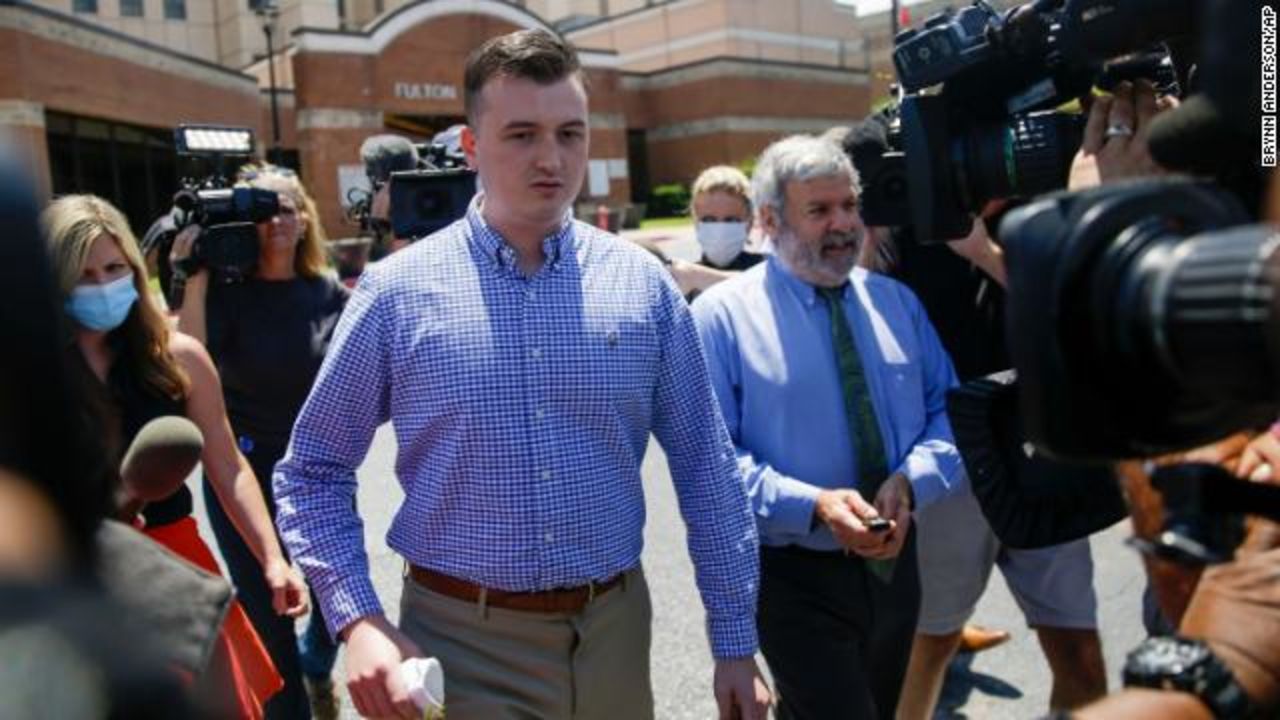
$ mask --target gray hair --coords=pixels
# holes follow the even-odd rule
[[[858,175],[850,160],[839,146],[827,139],[808,135],[794,135],[778,141],[767,147],[758,160],[752,176],[752,191],[755,207],[761,210],[768,207],[781,217],[783,211],[787,184],[793,181],[805,181],[844,174],[849,178],[855,193],[861,193]]]

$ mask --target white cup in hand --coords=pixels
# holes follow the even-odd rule
[[[443,669],[437,658],[427,658],[415,657],[403,661],[400,666],[401,679],[408,691],[411,699],[419,710],[423,710],[425,719],[443,718],[445,698]]]

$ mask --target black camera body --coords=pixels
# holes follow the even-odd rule
[[[227,163],[231,160],[244,161],[254,156],[254,135],[249,128],[183,124],[174,129],[175,149],[178,155],[195,159],[205,173],[203,177],[182,179],[182,188],[174,195],[173,208],[167,217],[152,226],[157,236],[144,244],[161,248],[161,258],[166,258],[175,233],[192,224],[202,227],[190,256],[184,260],[181,269],[188,275],[201,268],[207,268],[215,282],[231,283],[243,281],[253,274],[259,258],[259,243],[256,224],[270,219],[279,212],[278,193],[262,189],[242,187],[232,188],[228,180]],[[169,274],[162,265],[161,278],[163,285]],[[179,306],[181,298],[173,298]]]
[[[1081,113],[1054,110],[1098,86],[1106,90],[1122,80],[1148,77],[1162,92],[1177,94],[1177,77],[1167,51],[1148,49],[1152,41],[1188,32],[1193,24],[1189,0],[1039,0],[999,13],[981,0],[972,6],[933,15],[921,28],[904,30],[895,39],[894,61],[903,95],[892,112],[896,120],[889,137],[891,149],[864,179],[864,220],[871,225],[912,225],[920,242],[939,242],[967,235],[974,215],[990,200],[1032,196],[1065,188],[1073,156],[1081,144],[1085,120]],[[1155,23],[1159,34],[1126,26],[1139,17],[1147,27],[1149,4],[1171,17]],[[1143,50],[1130,58],[1116,56]]]
[[[416,240],[436,232],[464,216],[477,188],[475,172],[467,167],[464,158],[450,153],[444,145],[439,143],[429,143],[416,146],[423,166],[417,170],[393,172],[390,177],[390,221],[392,230],[397,237]]]
[[[195,224],[203,228],[188,259],[193,266],[208,268],[218,282],[239,282],[251,276],[256,267],[259,256],[259,240],[256,225],[269,220],[279,212],[278,193],[268,190],[246,187],[210,187],[206,188],[185,188],[175,195],[174,206],[183,218],[178,227]]]
[[[429,169],[392,173],[390,185],[390,220],[392,229],[397,237],[416,240],[436,232],[464,216],[476,189],[476,172],[465,168]]]

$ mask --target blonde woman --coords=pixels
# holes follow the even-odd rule
[[[691,191],[690,212],[696,224],[697,240],[702,250],[701,265],[721,271],[741,271],[751,267],[763,260],[763,255],[745,249],[753,221],[753,213],[750,199],[750,181],[742,171],[732,166],[719,165],[705,169],[695,181]]]
[[[669,257],[650,241],[637,241],[665,264],[686,299],[690,302],[708,288],[760,262],[764,256],[744,249],[753,223],[753,214],[749,196],[749,181],[743,172],[734,167],[721,165],[705,169],[695,181],[691,194],[690,213],[695,222],[696,237],[701,249],[701,259],[695,263]]]
[[[270,483],[274,465],[283,457],[294,421],[311,387],[349,293],[326,265],[325,240],[314,203],[295,174],[286,169],[269,166],[242,170],[241,180],[253,187],[278,193],[279,213],[257,226],[259,256],[255,268],[242,282],[226,282],[202,268],[186,277],[178,328],[205,343],[223,380],[223,393],[236,442],[253,467],[274,519],[275,509]],[[205,492],[211,525],[241,599],[285,681],[285,689],[269,704],[269,718],[336,717],[338,706],[329,675],[337,653],[313,601],[313,613],[299,647],[292,621],[273,612],[271,594],[253,568],[253,557],[233,525],[211,482],[205,481]],[[183,266],[200,229],[192,227],[177,235],[170,256],[176,267]]]
[[[189,336],[170,331],[148,288],[147,272],[136,240],[122,214],[105,200],[91,195],[72,195],[55,200],[42,216],[67,314],[74,325],[74,349],[106,408],[116,451],[125,448],[145,423],[162,415],[184,415],[198,426],[204,436],[203,466],[217,495],[225,505],[255,559],[255,571],[273,593],[275,613],[294,618],[308,609],[304,582],[284,557],[254,473],[236,447],[223,405],[218,376],[205,349]],[[252,630],[237,609],[228,619],[222,644],[214,658],[231,676],[240,716],[261,717],[261,703],[280,687],[280,680]],[[144,533],[210,572],[218,572],[216,561],[197,533],[190,492],[183,486],[165,499],[148,505],[143,514]]]

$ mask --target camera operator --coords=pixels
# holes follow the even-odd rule
[[[415,145],[408,139],[394,134],[381,134],[368,137],[362,144],[360,153],[372,191],[369,215],[369,223],[375,236],[372,259],[377,260],[408,245],[411,239],[396,238],[390,220],[390,177],[393,172],[417,170],[420,164],[420,158]]]
[[[283,456],[295,418],[307,396],[349,293],[326,266],[324,235],[314,203],[295,174],[284,168],[266,166],[241,172],[241,181],[278,194],[279,210],[275,216],[256,225],[260,257],[243,282],[222,282],[205,267],[191,267],[191,247],[202,231],[199,226],[188,226],[176,237],[169,257],[179,276],[186,274],[178,328],[205,343],[222,379],[227,411],[240,451],[248,458],[274,518],[277,511],[270,488],[273,467]],[[268,706],[268,718],[308,717],[308,693],[317,716],[336,717],[337,702],[329,676],[337,650],[324,627],[319,605],[312,601],[313,613],[301,641],[295,637],[292,620],[272,611],[272,594],[255,570],[254,562],[206,477],[205,496],[211,525],[241,599],[285,681],[285,688]]]
[[[921,613],[899,709],[899,718],[931,718],[940,693],[946,667],[966,636],[974,637],[979,629],[965,626],[986,587],[992,567],[998,565],[1030,626],[1035,629],[1053,675],[1050,707],[1078,707],[1106,693],[1106,677],[1097,626],[1097,604],[1093,589],[1093,566],[1087,539],[1049,548],[1018,550],[1002,546],[988,524],[971,489],[967,487],[918,514],[918,550],[922,590]],[[1008,368],[1010,363],[1003,341],[1003,263],[980,217],[967,237],[947,244],[921,244],[910,236],[910,228],[868,227],[871,247],[865,247],[859,262],[898,279],[917,293],[963,381]],[[888,150],[886,116],[874,115],[855,126],[845,137],[844,148],[857,167]]]

